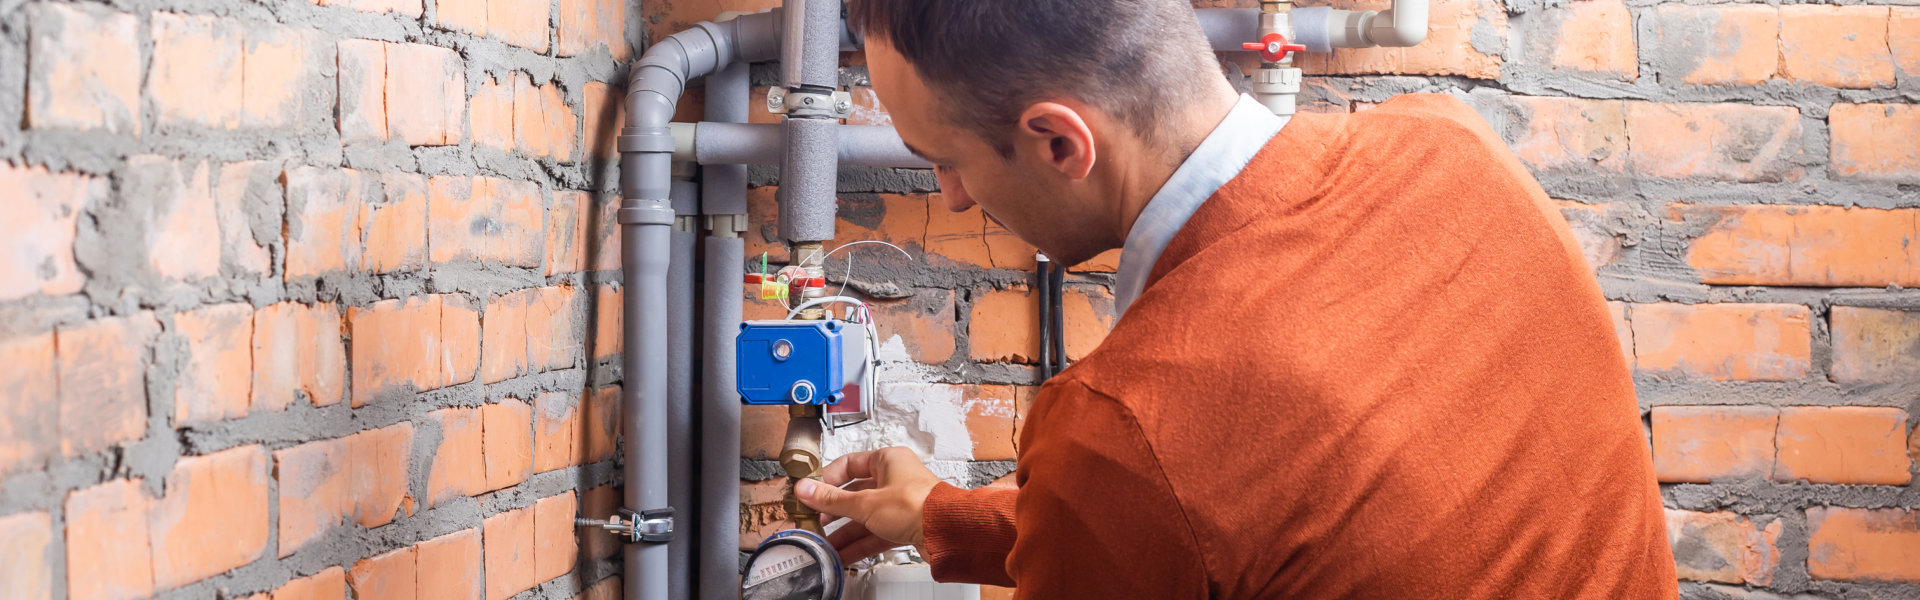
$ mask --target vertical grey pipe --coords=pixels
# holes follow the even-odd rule
[[[829,119],[788,118],[785,122],[785,153],[782,158],[780,180],[780,228],[782,237],[790,243],[831,240],[834,236],[836,200],[837,164],[837,122]]]
[[[734,217],[744,224],[746,213],[747,166],[743,165],[717,165],[702,167],[702,213],[720,216],[705,243],[703,365],[703,403],[701,413],[701,443],[700,504],[703,508],[698,531],[698,598],[702,600],[739,600],[738,574],[741,408],[735,384],[734,338],[742,318],[744,241],[734,233]],[[748,118],[750,92],[749,67],[743,59],[706,78],[705,118],[711,122],[745,122]]]
[[[676,226],[670,235],[670,260],[666,280],[667,305],[668,365],[669,501],[676,509],[677,522],[685,525],[669,545],[670,598],[691,598],[695,543],[703,508],[695,501],[697,484],[695,465],[697,444],[694,417],[695,294],[694,283],[696,232]],[[677,219],[685,223],[697,220],[699,187],[695,182],[675,180],[670,192]]]

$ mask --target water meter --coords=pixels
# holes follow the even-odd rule
[[[837,553],[827,541],[807,530],[784,530],[763,541],[749,557],[742,581],[741,600],[839,600],[844,585],[843,572]]]

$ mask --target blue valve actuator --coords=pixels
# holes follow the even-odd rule
[[[745,405],[837,405],[844,396],[843,338],[841,331],[842,323],[832,320],[760,320],[743,322],[736,340],[736,371],[737,389]]]

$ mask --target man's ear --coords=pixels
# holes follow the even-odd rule
[[[1041,102],[1030,106],[1023,112],[1018,122],[1014,142],[1017,153],[1028,153],[1043,160],[1050,166],[1073,180],[1088,177],[1097,158],[1092,132],[1080,114],[1066,105],[1050,102]]]

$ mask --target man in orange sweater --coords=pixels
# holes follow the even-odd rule
[[[897,448],[845,456],[796,491],[809,506],[853,520],[830,537],[850,561],[902,543],[920,545],[939,580],[1017,586],[1021,598],[1672,598],[1675,573],[1633,386],[1599,289],[1551,201],[1478,115],[1450,96],[1403,96],[1360,114],[1277,117],[1233,90],[1221,75],[1186,0],[854,0],[850,18],[865,29],[872,82],[907,144],[934,164],[950,209],[977,206],[1064,265],[1123,248],[1115,289],[1119,319],[1105,343],[1042,387],[1022,432],[1016,490],[962,490],[938,481],[910,451]]]

